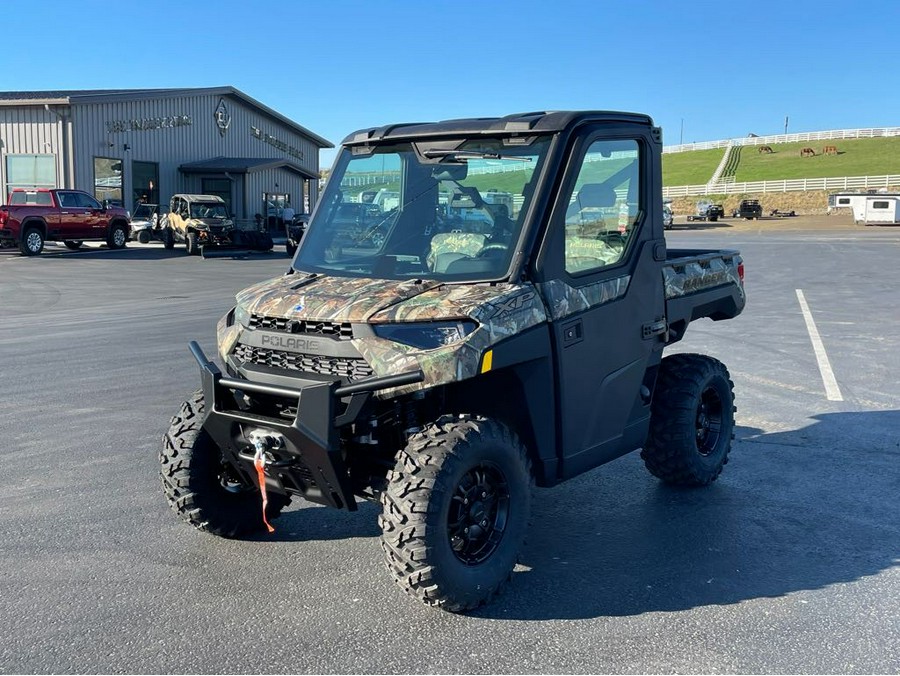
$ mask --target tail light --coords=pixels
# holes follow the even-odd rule
[[[743,262],[742,262],[738,264],[738,272],[739,278],[742,284],[743,284],[744,280],[744,266]]]
[[[0,225],[1,225],[5,224],[8,219],[8,212],[4,209],[0,209]]]

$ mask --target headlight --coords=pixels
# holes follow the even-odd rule
[[[245,327],[248,327],[250,323],[251,314],[246,308],[238,304],[235,308],[234,313],[235,322]]]
[[[421,349],[432,349],[453,344],[460,341],[477,328],[477,324],[470,320],[429,322],[421,323],[400,323],[373,325],[373,329],[376,335],[389,340]]]

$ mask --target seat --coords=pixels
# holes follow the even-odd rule
[[[468,258],[476,256],[484,246],[486,241],[486,235],[478,233],[451,232],[447,233],[439,233],[433,236],[430,243],[430,250],[426,259],[429,268],[434,272],[440,273],[445,272],[450,264],[463,258]]]
[[[565,214],[567,219],[580,213],[586,209],[596,209],[607,208],[615,206],[617,198],[615,191],[609,185],[605,184],[590,183],[582,186],[577,193],[574,201],[570,203]]]

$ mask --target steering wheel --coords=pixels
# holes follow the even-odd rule
[[[602,241],[611,246],[625,247],[625,235],[616,231],[609,231],[607,232],[602,232],[598,233],[596,239]]]
[[[505,244],[501,243],[488,243],[478,252],[477,257],[483,257],[492,251],[507,251],[509,247]]]

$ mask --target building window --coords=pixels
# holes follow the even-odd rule
[[[15,188],[57,188],[56,155],[8,155],[6,164],[7,174],[7,192],[11,191]]]
[[[889,209],[890,205],[888,201],[872,201],[872,209]]]
[[[159,204],[159,174],[158,163],[150,162],[132,161],[132,186],[133,194],[132,198],[134,206],[142,203],[153,204]]]
[[[208,178],[203,178],[201,182],[201,189],[203,194],[219,196],[224,200],[227,211],[230,215],[233,215],[232,200],[232,181],[228,179]]]
[[[849,205],[850,203],[850,198],[839,198],[838,200],[838,204],[841,205]]]
[[[100,202],[111,200],[118,204],[123,204],[122,181],[122,161],[114,158],[94,157],[94,195]]]

